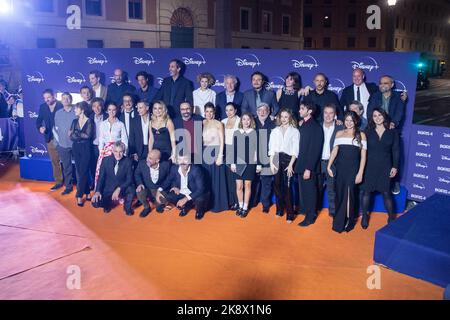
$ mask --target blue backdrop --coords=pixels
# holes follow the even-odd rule
[[[350,85],[353,68],[358,67],[365,70],[368,82],[378,83],[379,76],[388,74],[396,78],[396,90],[407,91],[409,98],[407,106],[405,123],[402,134],[404,156],[409,154],[409,144],[417,75],[418,53],[395,53],[356,51],[314,51],[276,50],[224,49],[40,49],[36,50],[23,50],[22,67],[25,113],[25,133],[26,155],[31,158],[47,157],[48,155],[42,135],[38,134],[35,123],[39,106],[42,102],[42,91],[47,88],[51,88],[58,92],[78,92],[81,85],[89,85],[88,73],[93,70],[98,70],[106,75],[105,84],[108,85],[111,81],[114,69],[119,67],[128,72],[132,84],[138,87],[134,77],[138,71],[145,70],[153,76],[153,85],[158,88],[163,78],[168,76],[168,64],[171,58],[177,58],[185,62],[187,67],[185,76],[194,81],[200,72],[210,72],[218,79],[212,88],[218,92],[223,90],[223,75],[234,74],[240,79],[240,90],[244,91],[250,88],[250,75],[255,71],[261,71],[268,76],[270,86],[275,90],[283,85],[285,75],[289,72],[295,71],[301,74],[303,85],[312,85],[313,75],[318,72],[324,72],[330,80],[329,88],[340,95],[345,86]],[[402,183],[407,185],[407,171],[408,157],[403,156],[402,173]]]

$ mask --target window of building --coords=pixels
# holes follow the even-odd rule
[[[45,12],[49,13],[54,12],[54,4],[53,0],[36,0],[32,2],[34,2],[35,10],[39,12]]]
[[[56,48],[56,43],[55,39],[51,38],[38,38],[37,41],[37,48]]]
[[[240,30],[243,31],[251,31],[251,9],[247,8],[240,8]]]
[[[404,39],[402,39],[401,42],[401,48],[404,49]]]
[[[373,48],[376,47],[376,41],[377,43],[376,39],[377,41],[376,37],[369,37],[368,40],[368,46],[369,48]]]
[[[247,46],[241,46],[242,49],[248,49],[251,47]]]
[[[396,19],[396,29],[399,29],[400,19],[400,18],[397,14]]]
[[[326,28],[331,28],[332,24],[331,19],[331,14],[328,14],[324,16],[323,21],[323,26]]]
[[[354,13],[350,13],[348,16],[348,27],[351,28],[355,28],[356,26],[356,14]]]
[[[304,38],[304,48],[312,48],[312,39],[311,37],[308,37]]]
[[[312,14],[310,13],[305,13],[304,16],[304,28],[311,28],[313,23]]]
[[[356,38],[354,37],[348,37],[347,40],[347,47],[350,48],[354,48],[356,45]]]
[[[290,26],[291,28],[291,22],[290,24],[291,17],[288,15],[283,15],[282,18],[282,34],[286,35],[290,35],[291,33]]]
[[[323,48],[331,48],[331,38],[329,37],[324,37],[323,40]]]
[[[87,40],[87,47],[90,48],[103,48],[104,46],[104,44],[103,40]]]
[[[142,41],[130,41],[130,48],[144,48],[144,42]]]
[[[143,1],[141,0],[128,0],[128,15],[129,19],[143,20]]]
[[[395,38],[395,43],[394,47],[397,48],[398,48],[398,40],[399,39]]]
[[[268,11],[263,11],[262,14],[262,32],[267,33],[271,33],[272,31],[272,13]]]
[[[86,15],[98,16],[102,16],[102,0],[86,0]]]

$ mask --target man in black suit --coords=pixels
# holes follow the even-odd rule
[[[133,119],[136,118],[135,102],[135,98],[133,94],[127,93],[126,92],[123,96],[122,101],[122,111],[118,117],[120,121],[124,123],[128,139],[130,137],[131,127],[132,127],[134,122]]]
[[[148,155],[147,160],[140,160],[134,174],[137,187],[136,191],[138,199],[144,206],[144,210],[140,213],[140,217],[144,218],[152,211],[149,203],[146,197],[150,196],[151,202],[156,204],[156,208],[157,212],[162,213],[164,209],[165,202],[163,198],[160,203],[160,199],[156,198],[157,192],[163,191],[163,183],[168,177],[170,173],[170,162],[166,161],[160,162],[161,154],[159,150],[153,149]]]
[[[199,115],[193,113],[193,108],[191,103],[187,102],[180,103],[180,111],[181,117],[176,118],[173,120],[175,129],[177,148],[182,153],[191,155],[191,160],[194,159],[194,155],[199,155],[201,158],[202,152],[202,148],[203,118]],[[197,159],[196,163],[201,163],[201,159]]]
[[[130,93],[134,94],[136,92],[136,88],[133,85],[129,84],[124,74],[123,70],[117,68],[114,72],[114,82],[109,85],[107,91],[106,106],[110,102],[114,102],[119,107],[122,103],[122,98],[125,93]]]
[[[374,108],[381,108],[386,111],[389,116],[391,121],[390,126],[391,129],[400,127],[403,121],[406,106],[404,101],[406,98],[397,92],[393,90],[395,84],[394,80],[391,76],[385,75],[380,78],[379,85],[379,91],[370,97],[367,114],[367,118],[370,122]]]
[[[251,194],[255,194],[255,206],[260,200],[263,207],[263,213],[269,213],[269,210],[272,203],[273,185],[273,174],[270,168],[270,160],[268,156],[268,150],[270,133],[276,126],[275,122],[269,117],[270,111],[269,105],[266,103],[261,103],[257,110],[257,116],[255,119],[256,129],[258,140],[258,165],[262,165],[262,170],[259,176],[258,182],[255,185],[256,192]]]
[[[56,100],[54,93],[52,89],[47,89],[43,91],[43,96],[45,103],[41,104],[39,110],[38,117],[36,121],[37,130],[44,136],[47,146],[48,154],[50,158],[52,166],[53,174],[55,181],[55,185],[49,190],[54,191],[63,186],[63,177],[60,162],[60,158],[57,152],[55,143],[53,133],[55,114],[57,111],[63,108],[63,106],[60,102]]]
[[[364,106],[364,110],[363,117],[367,118],[367,109],[368,103],[370,96],[378,91],[378,86],[374,83],[365,83],[366,76],[363,70],[359,68],[355,68],[352,73],[352,80],[353,84],[345,88],[342,92],[340,100],[340,104],[345,111],[348,111],[352,101],[359,101]]]
[[[182,75],[183,64],[180,60],[174,59],[169,62],[169,68],[170,76],[164,79],[160,88],[156,94],[153,100],[163,100],[168,109],[170,117],[174,119],[181,116],[179,109],[181,102],[189,102],[192,106],[193,102],[193,83]]]
[[[129,146],[129,154],[133,157],[135,161],[144,160],[147,158],[148,152],[149,133],[150,117],[149,110],[149,106],[148,102],[144,101],[140,101],[137,105],[137,110],[138,116],[132,119],[133,125],[132,123],[128,142]]]
[[[255,116],[257,116],[257,108],[263,101],[269,105],[270,111],[271,116],[275,116],[278,112],[279,106],[274,92],[265,88],[265,80],[266,78],[261,72],[257,71],[251,75],[252,89],[245,91],[241,107],[242,113],[249,112]]]
[[[335,195],[334,178],[329,175],[327,171],[327,167],[334,144],[335,138],[337,132],[344,129],[344,126],[336,124],[335,115],[336,117],[336,106],[333,104],[326,104],[323,110],[323,121],[322,125],[324,140],[321,157],[321,167],[318,186],[319,188],[319,206],[321,206],[324,193],[324,186],[325,184],[327,189],[328,203],[329,215],[334,217],[335,213]]]
[[[91,181],[90,189],[93,190],[94,188],[94,183],[97,163],[99,155],[99,142],[100,126],[101,122],[102,122],[108,118],[107,114],[104,110],[104,99],[95,97],[92,101],[91,107],[92,111],[90,118],[94,121],[96,130],[95,137],[92,142],[91,149],[90,171]]]
[[[295,169],[295,173],[298,174],[299,188],[299,197],[300,211],[306,214],[305,219],[298,225],[304,227],[314,223],[317,215],[317,207],[318,187],[317,183],[320,172],[320,162],[324,137],[322,127],[315,121],[314,114],[316,107],[314,103],[301,103],[300,108],[300,116],[303,120],[302,124],[299,129],[300,133],[300,139],[299,156],[296,162]]]
[[[303,102],[308,103],[313,103],[316,107],[316,111],[315,118],[318,122],[322,122],[322,115],[323,109],[326,104],[332,103],[336,105],[337,111],[337,116],[341,125],[342,123],[344,112],[339,102],[338,96],[333,92],[327,89],[329,83],[328,79],[325,74],[321,73],[317,73],[314,78],[315,89],[310,91],[308,95],[303,98]]]
[[[157,193],[156,199],[163,197],[167,202],[176,205],[180,211],[179,215],[182,217],[187,215],[189,209],[195,206],[196,212],[195,218],[198,220],[202,219],[209,205],[209,196],[210,196],[205,178],[200,167],[191,164],[190,159],[188,155],[178,155],[177,160],[178,165],[172,166],[170,174],[163,185],[163,191]]]
[[[134,193],[132,162],[129,158],[124,157],[125,145],[119,141],[113,145],[113,155],[103,159],[100,169],[100,172],[95,194],[92,198],[92,205],[96,208],[103,207],[104,213],[109,213],[112,208],[113,201],[119,201],[119,198],[125,198],[124,209],[127,215],[133,215],[132,204]]]
[[[216,102],[216,115],[221,119],[225,119],[227,116],[225,110],[226,105],[231,102],[235,105],[237,109],[237,113],[240,114],[242,102],[243,102],[243,96],[244,96],[242,92],[236,91],[237,87],[237,78],[233,75],[226,75],[224,78],[224,84],[225,90],[217,94],[215,102]]]

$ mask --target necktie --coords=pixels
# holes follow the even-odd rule
[[[261,100],[260,93],[258,90],[256,93],[256,108],[259,108],[257,107],[261,104]]]
[[[357,90],[357,101],[361,102],[360,88],[358,85]]]
[[[119,161],[116,161],[116,166],[115,164],[114,171],[115,175],[117,175],[119,167]]]

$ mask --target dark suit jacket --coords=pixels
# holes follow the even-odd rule
[[[146,159],[147,155],[144,149],[144,138],[142,128],[141,116],[138,115],[130,121],[134,122],[133,123],[130,129],[130,133],[128,139],[129,151],[129,155],[137,154],[140,160]]]
[[[110,84],[107,89],[106,106],[109,102],[113,102],[116,103],[119,107],[121,106],[123,102],[122,98],[125,93],[130,93],[134,95],[135,95],[136,89],[134,86],[128,83],[124,82],[119,87],[117,84],[113,83]]]
[[[340,100],[340,104],[345,111],[347,111],[347,109],[351,103],[353,101],[357,99],[355,99],[354,90],[354,84],[351,85],[346,87],[342,92]],[[377,85],[374,83],[365,83],[365,84],[370,96],[371,96],[379,90]]]
[[[168,109],[170,117],[173,119],[181,116],[180,111],[180,104],[186,101],[193,105],[193,83],[189,80],[182,76],[179,76],[174,84],[172,77],[166,77],[163,81],[161,86],[154,98],[154,101],[158,100],[162,100],[166,105]],[[175,91],[172,97],[172,86],[175,86]]]
[[[224,119],[227,117],[225,111],[226,103],[227,105],[226,91],[221,91],[223,92],[218,93],[216,97],[216,116],[220,118],[220,119]],[[241,107],[243,100],[244,95],[242,92],[236,91],[234,95],[233,102],[235,105],[237,109],[239,116],[241,113]]]
[[[38,117],[36,121],[36,126],[39,132],[40,127],[45,127],[46,129],[44,134],[45,140],[46,143],[50,142],[53,138],[53,132],[52,132],[54,125],[55,113],[59,110],[63,108],[63,105],[58,101],[57,100],[55,108],[53,114],[50,110],[47,104],[45,103],[41,104],[39,110]]]
[[[241,108],[242,113],[246,112],[250,112],[255,116],[257,116],[256,109],[257,111],[256,100],[256,92],[253,88],[244,92],[244,95]],[[275,116],[279,110],[279,106],[276,98],[276,94],[271,90],[267,90],[263,87],[260,92],[261,102],[266,102],[270,107],[271,115]]]
[[[130,123],[129,121],[130,128],[127,128],[127,126],[125,120],[125,114],[124,116],[125,111],[121,112],[118,117],[119,120],[124,123],[124,125],[128,134],[128,139],[129,137],[133,126],[135,122],[134,121],[138,116],[137,110],[134,107],[132,111],[131,110],[131,114]]]
[[[170,173],[171,164],[167,161],[160,162],[159,167],[159,174],[158,181],[154,184],[151,178],[150,169],[145,160],[140,160],[136,168],[134,176],[135,178],[136,186],[143,184],[147,190],[152,190],[157,189],[163,186],[163,182],[167,179]]]
[[[258,142],[258,148],[262,148],[264,148],[263,151],[258,149],[257,158],[257,163],[265,167],[270,167],[268,152],[269,140],[271,132],[276,126],[275,122],[268,117],[265,122],[263,126],[257,117],[255,117],[256,130],[257,134]],[[262,151],[266,156],[265,162],[263,165],[261,157]]]
[[[337,109],[336,111],[338,119],[343,120],[344,111],[340,103],[337,94],[327,89],[326,89],[322,94],[318,94],[316,90],[310,90],[309,95],[303,98],[302,102],[307,102],[314,103],[317,109],[314,115],[315,119],[319,122],[321,122],[323,118],[323,109],[326,104],[330,103],[334,103]]]
[[[389,103],[389,116],[391,121],[395,124],[396,128],[400,126],[403,120],[404,115],[405,111],[405,104],[400,97],[400,93],[392,91],[391,97]],[[376,92],[370,99],[368,105],[367,115],[367,119],[371,119],[374,108],[380,108],[382,105],[382,92]]]
[[[190,170],[188,174],[188,187],[191,192],[190,196],[194,201],[198,198],[203,196],[208,193],[206,180],[200,167],[196,165],[191,165]],[[171,167],[170,175],[163,184],[162,188],[168,193],[172,187],[181,188],[181,177],[178,171],[180,166],[175,165]]]
[[[300,140],[299,155],[296,161],[295,172],[299,174],[303,174],[305,170],[309,170],[313,173],[320,173],[320,164],[322,152],[323,147],[324,135],[322,127],[318,124],[314,118],[311,118],[307,121],[302,124],[299,129],[300,133]]]
[[[108,195],[113,193],[117,187],[121,187],[121,191],[124,191],[133,184],[133,180],[132,162],[128,157],[123,157],[119,162],[119,167],[117,175],[114,174],[114,168],[116,164],[116,160],[114,155],[106,157],[102,161],[96,191],[103,195],[106,194]]]

